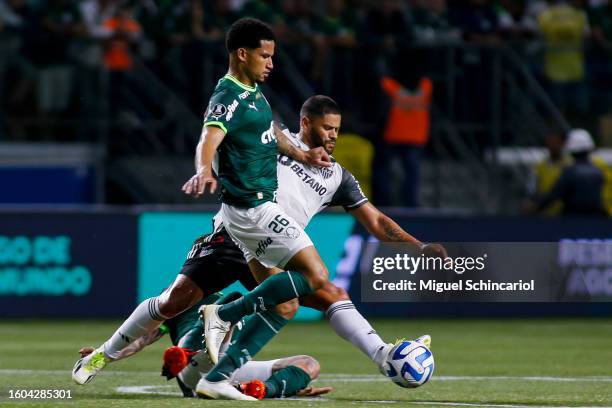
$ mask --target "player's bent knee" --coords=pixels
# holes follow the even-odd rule
[[[350,300],[348,293],[344,289],[339,287],[328,281],[321,289],[326,294],[328,299],[332,302],[336,302],[341,301]]]
[[[177,277],[171,286],[165,290],[162,294],[158,296],[159,302],[160,313],[167,318],[173,317],[185,311],[199,301],[203,295],[202,291],[195,282],[188,277],[182,274],[177,276]]]
[[[319,268],[308,276],[308,280],[311,287],[313,291],[319,290],[325,286],[329,282],[328,275],[327,271],[325,267]]]
[[[299,307],[299,303],[297,299],[292,300],[278,305],[275,308],[276,313],[277,313],[283,317],[288,320],[292,319],[296,314]]]
[[[170,290],[159,296],[159,308],[162,315],[168,318],[172,318],[188,309],[198,299],[194,299],[194,295],[191,291],[187,290],[183,287],[172,287]]]
[[[183,302],[170,298],[168,298],[163,301],[160,301],[159,306],[160,313],[167,318],[172,318],[176,316],[187,309],[189,305],[183,307]]]

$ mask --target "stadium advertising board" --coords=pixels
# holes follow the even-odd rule
[[[395,217],[401,225],[423,241],[440,242],[448,238],[455,239],[454,243],[444,243],[451,259],[440,265],[431,259],[428,265],[419,253],[404,244],[399,245],[375,243],[367,232],[357,226],[345,244],[345,254],[337,269],[336,283],[348,289],[354,299],[360,299],[363,313],[390,316],[443,315],[606,315],[612,312],[612,243],[610,237],[612,222],[608,220],[582,219],[497,218],[476,217],[462,218],[428,217]],[[482,308],[482,302],[493,302]]]
[[[157,295],[174,280],[182,265],[195,239],[201,235],[211,232],[214,213],[194,213],[164,212],[156,213],[150,212],[141,215],[139,226],[139,264],[138,297],[139,302],[151,296]],[[324,214],[314,218],[306,230],[318,249],[320,254],[330,269],[330,275],[334,277],[334,267],[341,259],[346,238],[350,235],[354,222],[353,218],[344,214]],[[297,316],[299,320],[319,319],[322,315],[318,312],[307,308],[301,308]],[[236,290],[244,292],[243,286],[238,282],[226,289],[227,291]]]
[[[29,214],[0,213],[0,317],[118,317],[130,312],[134,305],[134,294],[136,287],[136,216],[115,214],[35,213]]]

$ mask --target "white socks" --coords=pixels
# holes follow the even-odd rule
[[[375,359],[376,352],[386,345],[386,344],[368,322],[356,309],[353,303],[349,300],[345,301],[339,301],[332,304],[326,311],[326,316],[335,332],[342,338],[350,342],[370,358],[374,363],[379,364]]]
[[[189,388],[195,390],[197,383],[213,366],[205,350],[200,350],[196,355],[192,356],[188,365],[178,374],[178,378]]]
[[[117,330],[110,339],[105,342],[103,346],[104,352],[107,357],[114,360],[118,357],[120,351],[142,336],[158,328],[161,324],[167,318],[160,313],[159,308],[159,301],[157,297],[153,297],[141,302],[128,318]]]

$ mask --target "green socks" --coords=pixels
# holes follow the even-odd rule
[[[266,311],[250,317],[246,320],[240,332],[233,336],[231,345],[215,367],[205,376],[206,380],[216,382],[228,379],[235,370],[250,360],[288,323],[288,320],[272,311]]]
[[[265,398],[283,398],[292,396],[302,389],[306,388],[311,381],[310,376],[305,371],[298,367],[294,366],[289,366],[276,372],[265,382],[266,390]]]
[[[224,305],[217,311],[220,318],[233,324],[237,323],[242,317],[255,313],[270,310],[275,306],[296,298],[307,295],[312,293],[313,291],[308,282],[301,273],[291,272],[282,272],[269,277],[253,290],[239,299]]]

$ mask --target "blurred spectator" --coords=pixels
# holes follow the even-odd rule
[[[416,39],[423,42],[444,42],[455,41],[459,39],[461,34],[458,28],[454,27],[451,23],[447,7],[446,0],[416,0],[414,6],[411,11],[414,23],[415,35]]]
[[[383,0],[376,3],[368,9],[364,17],[360,39],[363,46],[372,51],[392,54],[396,54],[400,50],[413,38],[413,34],[408,17],[404,12],[399,1],[395,0]]]
[[[503,36],[507,39],[513,41],[517,41],[534,38],[538,30],[537,15],[546,8],[546,3],[541,1],[515,0],[501,0],[499,3],[499,25]]]
[[[251,17],[259,19],[271,25],[273,29],[280,25],[284,25],[284,19],[281,13],[277,11],[281,9],[282,3],[293,1],[291,0],[281,0],[279,5],[273,0],[249,0],[245,2],[240,14],[244,17]]]
[[[104,56],[104,46],[107,40],[111,39],[113,33],[111,29],[105,25],[105,22],[113,18],[117,12],[118,0],[83,0],[79,5],[82,20],[84,23],[89,41],[88,45],[83,51],[79,53],[83,63],[91,67],[98,67],[103,64]]]
[[[462,31],[464,40],[483,47],[468,47],[461,50],[461,61],[464,71],[464,80],[458,83],[457,99],[455,103],[457,115],[462,121],[474,123],[492,117],[491,90],[491,84],[493,80],[493,68],[494,48],[501,44],[498,15],[490,0],[466,0],[463,5],[454,6],[451,10],[451,21]],[[471,136],[476,141],[477,147],[481,152],[487,146],[491,145],[490,132],[475,130]],[[471,100],[469,104],[464,103],[466,95],[470,95]]]
[[[134,63],[133,57],[131,49],[137,42],[143,33],[140,24],[132,18],[131,7],[124,5],[119,8],[114,16],[104,21],[103,25],[108,31],[110,35],[105,47],[104,64],[107,69],[118,71],[127,71],[132,70]]]
[[[324,33],[327,37],[328,44],[334,47],[340,47],[353,48],[357,46],[356,37],[356,33],[357,17],[354,10],[347,8],[346,0],[326,0],[324,12],[319,22],[320,27],[320,31]]]
[[[410,91],[393,78],[384,77],[381,82],[381,86],[391,100],[391,107],[384,135],[387,174],[389,174],[389,166],[393,157],[398,157],[402,163],[404,180],[401,198],[401,205],[412,207],[418,207],[419,175],[420,158],[423,148],[427,143],[429,137],[430,123],[430,110],[433,88],[432,81],[428,78],[421,78],[416,91]],[[388,176],[380,179],[388,187],[392,182],[392,177]]]
[[[586,112],[588,108],[588,98],[584,80],[585,76],[584,47],[584,41],[589,32],[589,25],[585,11],[576,7],[568,1],[557,0],[540,14],[538,24],[545,40],[544,70],[545,76],[549,83],[551,95],[561,110],[566,113],[571,112]]]
[[[163,31],[159,33],[161,37],[160,47],[166,51],[165,59],[168,81],[182,100],[186,101],[191,110],[199,116],[204,108],[204,94],[214,87],[214,83],[222,74],[218,71],[224,69],[215,61],[225,61],[227,57],[225,52],[224,35],[226,29],[232,23],[236,16],[229,6],[229,2],[225,0],[217,0],[207,3],[209,7],[205,7],[202,0],[183,0],[166,4],[160,11]]]
[[[209,8],[204,8],[205,12],[208,17],[204,19],[204,34],[207,39],[215,41],[224,41],[225,34],[231,25],[238,17],[232,8],[230,0],[211,0]]]
[[[592,163],[589,157],[595,146],[589,133],[582,129],[574,129],[569,133],[565,147],[566,151],[573,157],[573,163],[563,169],[559,178],[549,192],[537,198],[528,208],[533,211],[540,211],[545,209],[557,200],[561,200],[563,204],[563,214],[568,215],[608,216],[604,203],[603,197],[605,177],[601,169]]]
[[[71,46],[75,45],[72,41],[85,35],[85,29],[81,21],[79,10],[74,3],[68,0],[50,0],[41,8],[41,24],[44,32],[38,45],[37,62],[40,67],[38,74],[38,107],[41,112],[50,113],[62,112],[68,107],[73,88],[74,78],[74,70],[70,53],[75,53]]]
[[[490,0],[468,0],[463,6],[456,6],[452,9],[451,20],[462,32],[465,40],[473,43],[494,45],[499,44],[500,40],[499,33],[499,21],[497,13]]]
[[[591,19],[592,35],[595,46],[592,53],[590,62],[592,75],[591,82],[594,85],[590,88],[596,100],[593,106],[601,112],[608,112],[612,103],[612,0],[607,0],[606,3],[592,10],[590,15]]]
[[[354,66],[353,53],[357,46],[356,30],[357,26],[357,17],[355,10],[347,8],[346,0],[325,0],[325,11],[318,21],[318,30],[324,35],[323,50],[321,65],[323,70],[322,85],[322,93],[334,95],[346,112],[350,113],[356,109],[353,90],[355,86],[353,70]]]
[[[324,66],[323,66],[326,42],[324,33],[321,30],[320,18],[316,14],[311,1],[307,0],[288,0],[284,6],[284,16],[287,28],[287,38],[291,44],[287,50],[291,58],[297,67],[301,70],[305,77],[316,83],[315,87],[320,86],[322,79]]]
[[[7,0],[0,3],[0,52],[5,54],[0,60],[0,78],[3,84],[11,84],[6,92],[0,89],[0,96],[7,99],[6,103],[10,112],[23,112],[31,110],[28,104],[28,99],[32,94],[36,78],[36,71],[31,59],[36,55],[36,42],[39,32],[39,17],[31,7],[27,4],[26,0]]]
[[[535,197],[543,196],[551,190],[557,181],[564,167],[570,165],[572,161],[571,157],[564,152],[565,136],[564,132],[557,128],[551,128],[546,136],[544,142],[549,155],[536,165],[534,174],[528,189],[531,195]],[[561,214],[563,207],[562,201],[558,200],[551,203],[546,209],[542,211],[542,215],[555,216]]]
[[[399,1],[389,0],[383,0],[367,8],[358,31],[358,39],[361,48],[357,56],[356,65],[360,67],[358,82],[363,93],[361,97],[362,101],[382,100],[384,96],[381,91],[379,84],[380,77],[385,74],[387,66],[394,68],[393,76],[404,82],[409,76],[414,85],[419,79],[413,72],[414,68],[418,70],[419,64],[412,60],[409,50],[410,43],[413,38],[413,33],[409,18],[403,10]],[[367,110],[369,116],[380,121],[381,128],[386,118],[386,108],[380,104],[373,106],[369,102],[362,108]],[[399,74],[403,78],[398,78]]]

